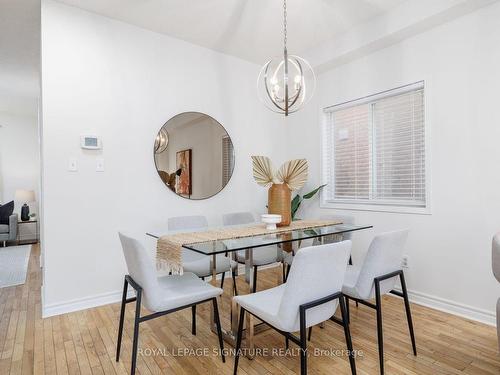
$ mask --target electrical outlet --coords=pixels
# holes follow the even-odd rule
[[[409,268],[409,258],[406,254],[405,256],[403,256],[402,260],[402,264],[401,264],[403,268]]]

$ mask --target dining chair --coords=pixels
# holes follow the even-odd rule
[[[342,242],[303,248],[298,251],[287,281],[279,286],[259,292],[242,296],[233,297],[235,302],[240,305],[240,313],[235,355],[234,374],[237,374],[245,313],[251,314],[273,328],[287,339],[300,346],[301,375],[307,374],[307,352],[306,329],[314,325],[331,320],[343,327],[347,346],[352,374],[356,374],[355,362],[347,317],[345,302],[341,291],[351,247],[351,240]],[[342,320],[333,315],[340,303]],[[293,332],[301,332],[298,338]]]
[[[310,240],[311,246],[317,246],[315,245],[330,243],[343,241],[352,239],[352,232],[346,232],[341,235],[341,240],[338,235],[330,236],[326,236],[320,239],[316,238]],[[322,215],[319,220],[328,220],[341,222],[343,224],[354,224],[355,220],[353,216],[349,215]],[[284,264],[286,265],[285,276],[285,281],[290,269],[290,267],[293,261],[294,251],[284,254]],[[349,256],[348,264],[352,265],[352,256]]]
[[[350,319],[349,304],[350,299],[376,310],[380,373],[384,374],[383,330],[382,321],[382,301],[381,296],[390,293],[402,297],[404,301],[410,336],[414,355],[417,355],[416,345],[408,295],[403,271],[401,266],[402,258],[402,252],[408,236],[408,230],[403,230],[379,234],[372,240],[362,265],[358,266],[348,265],[342,290],[346,300],[348,321]],[[401,283],[402,292],[394,290],[398,276]],[[375,298],[375,304],[366,301]]]
[[[116,361],[119,361],[124,322],[126,304],[136,301],[135,312],[131,367],[131,375],[135,374],[136,368],[138,343],[139,339],[139,327],[140,323],[174,312],[191,307],[192,311],[192,334],[196,336],[196,305],[212,301],[222,359],[225,364],[222,333],[217,302],[217,297],[223,293],[222,289],[213,286],[202,281],[194,273],[186,272],[182,275],[171,275],[160,277],[156,277],[156,269],[153,261],[147,253],[145,248],[136,240],[119,233],[120,239],[129,274],[125,276],[122,298],[117,342]],[[136,291],[136,297],[126,298],[129,284]],[[141,304],[152,313],[141,316]]]
[[[207,277],[212,275],[212,257],[182,248],[182,259],[183,269],[188,272],[192,272],[203,280]],[[172,217],[168,219],[168,231],[180,231],[184,230],[188,231],[208,229],[208,222],[205,216],[197,215],[185,216]],[[233,282],[233,289],[234,295],[238,295],[235,278],[236,274],[235,272],[238,264],[223,254],[218,254],[216,260],[216,274],[222,274],[221,281],[221,289],[224,285],[225,273],[231,271]]]
[[[496,279],[500,282],[500,232],[494,235],[492,242],[492,265],[493,273]],[[500,297],[497,301],[496,312],[497,332],[499,347],[500,349]]]
[[[253,292],[256,293],[258,267],[272,264],[281,261],[281,252],[276,245],[270,246],[260,247],[253,249],[251,266],[253,269]],[[236,212],[234,213],[229,213],[222,216],[223,223],[225,226],[250,224],[256,222],[254,215],[250,212]],[[236,251],[236,259],[238,263],[245,264],[245,250]]]

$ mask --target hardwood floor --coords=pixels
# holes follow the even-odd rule
[[[130,370],[131,339],[133,316],[132,308],[127,308],[122,354],[120,362],[114,361],[119,309],[119,305],[115,304],[44,319],[41,318],[39,252],[38,246],[34,246],[30,259],[26,285],[0,289],[0,374],[128,374]],[[500,358],[498,354],[495,328],[416,305],[412,305],[417,340],[418,356],[412,356],[402,300],[390,296],[383,299],[386,370],[386,374],[476,374],[481,375],[500,374]],[[141,324],[138,365],[138,374],[232,374],[233,359],[229,357],[225,365],[211,350],[217,347],[217,337],[209,330],[209,304],[198,307],[198,325],[197,336],[191,336],[191,311],[187,310]],[[299,358],[295,351],[284,357],[272,352],[273,348],[284,349],[284,341],[280,335],[270,330],[256,336],[256,348],[264,352],[252,361],[241,358],[239,374],[295,374],[299,372]],[[340,327],[328,322],[324,329],[315,328],[309,347],[309,374],[350,374],[347,358],[326,353],[317,357],[318,350],[345,349],[343,332]],[[362,353],[356,360],[358,374],[378,374],[378,364],[375,316],[374,310],[361,306],[357,308],[351,304],[351,330],[354,348]],[[259,287],[266,288],[272,286],[277,277],[278,268],[259,272]],[[222,308],[224,326],[228,327],[229,298],[224,298]],[[229,278],[225,284],[226,295],[230,293],[231,283]],[[209,351],[207,355],[198,355],[205,350]],[[197,352],[183,352],[191,348]]]

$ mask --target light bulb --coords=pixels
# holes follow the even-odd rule
[[[296,75],[294,79],[294,82],[297,83],[297,84],[301,82],[302,78],[300,75]]]

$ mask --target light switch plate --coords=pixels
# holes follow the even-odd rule
[[[104,159],[100,158],[96,160],[96,171],[99,172],[104,172]]]
[[[77,161],[75,158],[70,158],[69,160],[68,167],[68,171],[72,172],[76,172],[78,170]]]

